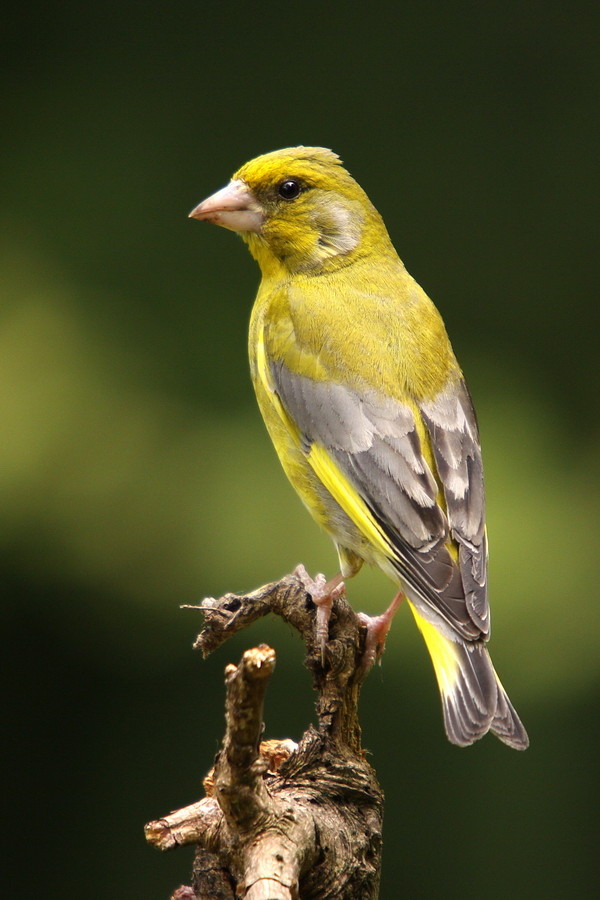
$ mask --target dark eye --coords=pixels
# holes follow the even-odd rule
[[[286,179],[279,184],[278,189],[278,193],[280,197],[286,200],[292,200],[298,197],[301,191],[301,187],[298,181],[291,179]]]

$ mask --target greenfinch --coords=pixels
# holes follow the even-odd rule
[[[332,596],[365,562],[379,567],[400,589],[385,614],[369,622],[369,662],[381,651],[393,614],[405,596],[431,656],[440,692],[447,738],[456,745],[467,746],[491,731],[512,748],[525,749],[528,736],[495,672],[486,645],[491,630],[487,594],[487,548],[483,476],[478,427],[471,399],[439,312],[399,259],[379,213],[336,155],[328,149],[302,146],[264,154],[240,167],[228,185],[199,204],[189,215],[239,232],[260,267],[262,278],[251,316],[249,342],[251,372],[260,410],[287,476],[316,521],[334,539],[341,572],[329,582],[312,582],[313,598],[326,617]]]

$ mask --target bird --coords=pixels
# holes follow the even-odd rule
[[[286,474],[306,507],[336,545],[341,571],[327,582],[323,575],[311,580],[303,568],[299,568],[317,608],[317,627],[325,640],[332,599],[365,563],[380,568],[398,588],[392,603],[380,617],[362,617],[368,626],[367,665],[380,655],[391,621],[401,602],[407,602],[431,657],[441,697],[446,735],[451,743],[467,747],[490,731],[511,748],[526,749],[528,735],[496,673],[487,648],[490,626],[487,580],[488,555],[483,474],[478,424],[471,398],[438,309],[404,267],[381,216],[335,152],[321,147],[298,146],[265,153],[240,166],[228,184],[193,208],[189,216],[239,233],[259,266],[262,276],[250,318],[249,339],[250,371],[260,411]]]

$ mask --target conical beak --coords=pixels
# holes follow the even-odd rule
[[[257,232],[261,230],[264,219],[264,211],[248,187],[242,180],[236,179],[203,201],[189,213],[189,217],[213,223],[237,232]]]

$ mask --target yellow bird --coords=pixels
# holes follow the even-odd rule
[[[482,465],[477,423],[472,402],[438,311],[398,258],[380,215],[336,155],[329,149],[299,146],[262,155],[239,168],[228,185],[198,205],[189,216],[239,232],[260,266],[262,278],[251,317],[249,341],[251,372],[259,406],[285,472],[311,514],[336,543],[341,573],[327,583],[310,584],[324,630],[333,593],[366,562],[382,569],[401,589],[386,613],[370,621],[367,656],[371,662],[382,648],[394,611],[405,596],[430,653],[441,695],[447,736],[455,745],[468,746],[490,730],[509,746],[523,750],[528,744],[527,734],[495,672],[486,646],[491,624],[486,590],[487,552]]]

